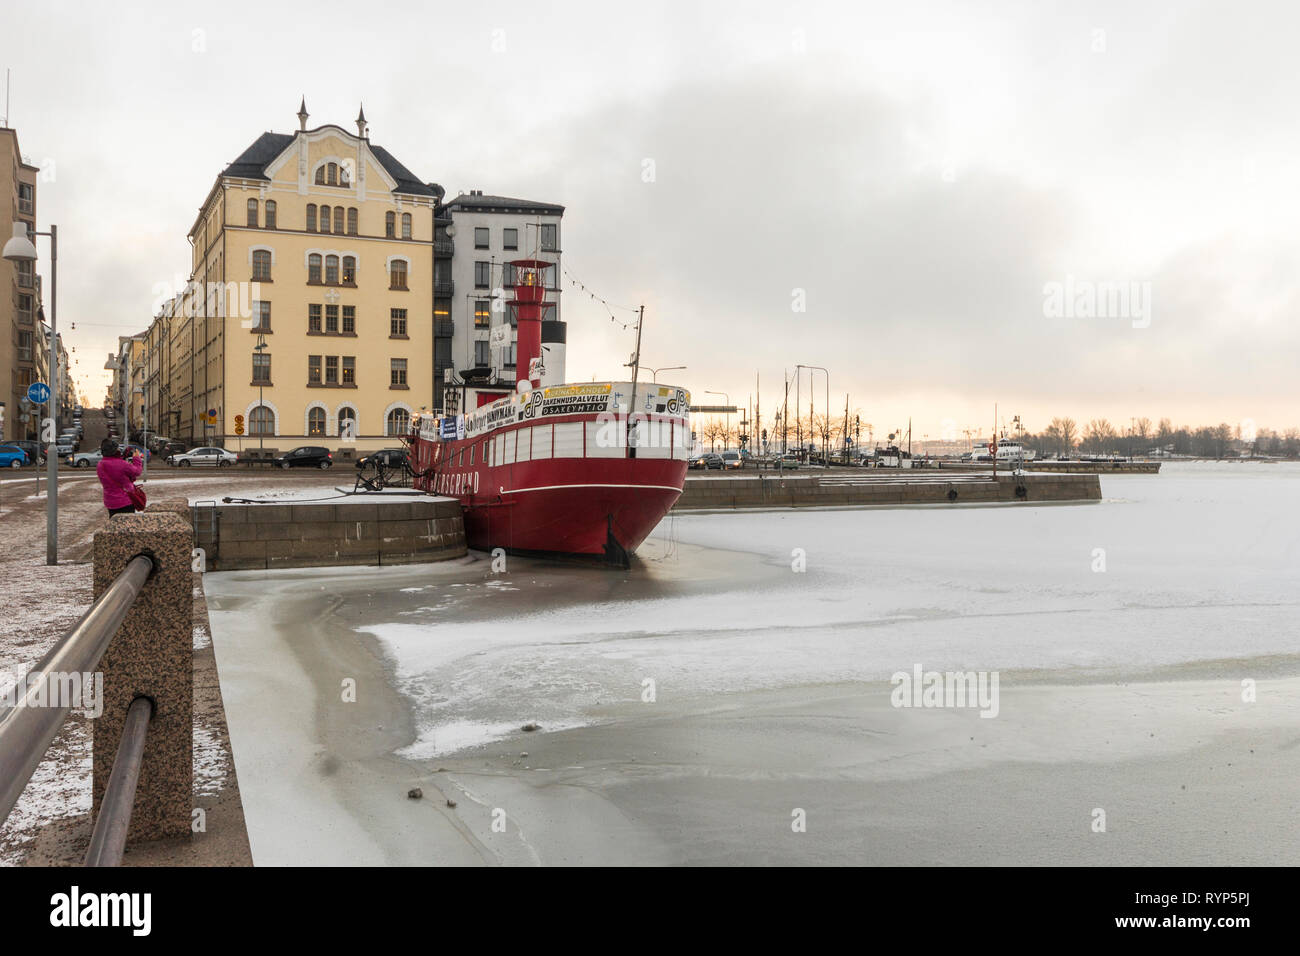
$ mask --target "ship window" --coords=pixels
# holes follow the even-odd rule
[[[527,429],[520,429],[518,432],[518,440],[517,459],[520,461],[526,461],[531,459],[531,440],[532,428]]]
[[[495,466],[503,464],[504,450],[504,439],[502,435],[497,435],[494,440],[493,462]]]
[[[672,433],[669,422],[656,419],[646,420],[642,419],[637,421],[635,437],[638,457],[663,460],[671,457],[671,443]]]
[[[611,418],[606,421],[586,421],[586,458],[621,458],[626,456],[626,429],[623,421]]]
[[[485,439],[482,443],[481,452],[482,463],[485,465],[489,465],[489,455],[490,441]]]
[[[552,450],[552,430],[550,425],[534,427],[532,438],[532,456],[534,460],[551,458]]]
[[[683,424],[674,422],[672,427],[673,449],[673,459],[687,460],[689,456],[689,446],[687,426]]]
[[[468,465],[473,466],[475,462],[475,448],[472,444],[469,449],[469,456]]]
[[[507,465],[515,463],[516,437],[516,432],[512,431],[504,434],[504,458],[502,463]]]
[[[554,425],[553,446],[553,457],[558,458],[583,458],[583,422],[570,422],[568,423],[558,423]]]

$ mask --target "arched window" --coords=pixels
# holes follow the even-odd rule
[[[344,231],[344,216],[345,212],[344,208],[340,206],[335,206],[333,212],[333,232],[341,235]]]
[[[326,205],[320,206],[319,231],[323,233],[329,233],[331,230],[331,214],[330,207]]]
[[[385,236],[389,238],[395,237],[395,232],[396,216],[394,212],[390,211],[386,213],[385,222]]]
[[[308,259],[309,273],[309,283],[320,283],[322,280],[322,256],[319,254],[311,254]]]
[[[355,439],[358,435],[356,410],[349,406],[342,406],[338,412],[338,436],[347,439]]]
[[[386,420],[386,435],[391,437],[406,435],[410,429],[410,415],[405,409],[396,408],[389,413]]]
[[[325,259],[325,280],[326,284],[338,284],[339,280],[339,257],[336,255],[327,255]]]
[[[265,204],[265,227],[268,229],[277,229],[276,218],[277,205],[274,200],[268,200]]]
[[[355,257],[349,256],[344,256],[342,260],[342,282],[345,284],[356,284],[356,261]]]
[[[326,185],[326,167],[323,165],[318,167],[315,173],[314,183],[318,185]]]
[[[257,281],[271,281],[271,272],[272,256],[269,250],[255,250],[252,255],[252,280]]]
[[[258,219],[259,215],[258,202],[256,199],[249,199],[247,202],[247,225],[254,228],[258,226]]]
[[[327,185],[336,185],[338,180],[338,165],[332,162],[328,164],[327,181]]]
[[[412,236],[412,219],[411,214],[405,212],[402,216],[402,239],[410,239]]]
[[[338,172],[338,184],[345,187],[350,186],[350,178],[347,166],[345,165],[340,165]]]
[[[391,262],[390,271],[390,289],[399,290],[405,290],[408,288],[407,281],[407,261],[400,259],[396,259]]]
[[[316,232],[317,214],[317,208],[315,204],[308,204],[306,214],[306,231],[311,232]]]
[[[257,435],[271,435],[275,433],[274,415],[271,409],[263,405],[258,405],[252,409],[249,415],[250,427],[250,434]]]
[[[319,407],[314,407],[308,411],[308,436],[325,436],[326,415],[325,410]]]
[[[350,235],[357,235],[358,229],[358,210],[354,207],[350,207],[347,212],[347,233]]]

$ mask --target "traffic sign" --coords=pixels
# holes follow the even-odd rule
[[[244,422],[244,415],[238,414],[234,417],[234,421],[237,426],[241,426]]]
[[[244,426],[241,424],[235,424],[234,430],[236,435],[240,435],[244,434]]]
[[[46,383],[37,381],[30,384],[27,391],[27,396],[30,401],[36,404],[44,404],[49,400],[50,394],[50,388]]]
[[[217,413],[217,409],[209,409],[207,413],[209,418],[215,419]]]

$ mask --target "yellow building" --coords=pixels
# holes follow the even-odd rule
[[[304,102],[295,134],[264,133],[218,176],[189,233],[193,271],[189,286],[161,304],[145,343],[143,383],[151,429],[175,439],[230,448],[352,445],[359,450],[388,446],[407,431],[411,415],[433,406],[433,293],[434,215],[443,190],[420,180],[387,151],[370,142],[364,114],[358,115],[355,134],[332,124],[308,129]]]
[[[44,378],[49,368],[43,357],[49,346],[43,337],[40,279],[34,263],[0,260],[0,405],[4,405],[2,439],[36,439],[38,432],[38,416],[32,413],[24,423],[21,409],[29,384]],[[34,232],[36,225],[36,189],[39,169],[23,161],[14,129],[0,126],[0,201],[8,216],[0,218],[0,246],[11,236],[12,223],[23,222]]]

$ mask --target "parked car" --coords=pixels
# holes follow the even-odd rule
[[[318,467],[324,469],[332,466],[332,455],[327,448],[317,446],[301,446],[273,459],[273,464],[285,469],[293,467]]]
[[[44,460],[45,456],[43,446],[38,442],[30,440],[14,440],[6,443],[6,444],[23,449],[27,454],[30,461],[38,463]]]
[[[777,459],[775,463],[778,469],[797,470],[799,467],[799,459],[797,453],[791,452],[786,452]]]
[[[78,443],[72,440],[70,436],[60,436],[55,445],[56,456],[61,458],[73,454],[76,450]]]
[[[87,468],[97,466],[102,459],[102,453],[98,450],[68,454],[66,461],[68,465],[78,468]],[[132,444],[122,445],[124,457],[129,457],[133,453],[140,453],[149,461],[150,455],[148,451]]]
[[[188,450],[185,443],[177,441],[169,441],[156,451],[166,459],[168,459],[172,456],[183,454]]]
[[[196,465],[201,465],[217,467],[225,467],[232,466],[238,457],[235,453],[215,446],[197,447],[187,452],[173,454],[167,458],[168,464],[183,467],[190,467]]]
[[[0,445],[0,467],[19,468],[29,463],[29,456],[25,450],[12,444]]]
[[[402,470],[406,463],[408,455],[405,449],[399,448],[391,448],[377,451],[358,459],[355,465],[359,470],[369,466],[374,467],[381,467],[397,470]]]

